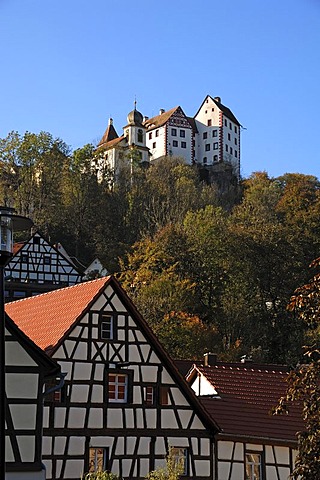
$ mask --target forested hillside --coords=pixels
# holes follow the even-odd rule
[[[231,181],[229,187],[202,182],[197,168],[187,166],[179,159],[167,158],[144,170],[134,165],[133,174],[124,170],[115,185],[108,170],[99,184],[91,167],[91,160],[96,154],[93,146],[89,145],[72,152],[63,141],[45,133],[20,135],[14,131],[0,141],[1,176],[0,181],[0,203],[16,208],[19,213],[31,217],[39,230],[53,242],[59,241],[86,266],[97,255],[111,273],[115,273],[137,306],[173,356],[183,358],[200,358],[205,350],[215,351],[224,359],[239,360],[242,355],[269,362],[292,362],[297,359],[304,340],[303,326],[286,308],[292,292],[309,278],[308,264],[320,253],[320,203],[318,178],[294,173],[271,179],[266,172],[255,173],[238,185]]]

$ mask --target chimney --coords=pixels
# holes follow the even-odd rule
[[[204,354],[204,366],[211,366],[216,365],[217,361],[217,354],[208,352]]]
[[[113,125],[113,119],[111,118],[109,118],[108,124],[109,126]]]
[[[221,103],[221,97],[217,96],[213,98],[215,99],[214,100],[220,103]]]
[[[165,113],[165,109],[160,109],[159,114],[159,115],[163,115],[161,114]]]
[[[144,116],[143,119],[143,123],[147,121],[149,118],[148,116]]]

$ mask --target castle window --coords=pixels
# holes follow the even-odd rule
[[[212,136],[215,137],[217,137],[218,133],[217,130],[213,130],[212,132]]]
[[[142,129],[138,129],[137,141],[140,143],[143,143],[143,133]]]
[[[173,136],[177,136],[177,129],[176,128],[172,128],[171,131],[171,135]]]
[[[106,340],[113,339],[114,337],[114,320],[112,315],[101,312],[99,316],[99,327],[100,339],[102,340]]]
[[[203,135],[203,139],[207,139],[207,132],[204,132]]]
[[[89,450],[89,473],[100,472],[104,472],[107,468],[107,449],[105,448],[94,448],[92,446]]]
[[[228,134],[228,140],[230,141],[231,140],[231,136],[229,132]]]
[[[238,155],[238,153],[236,149],[234,153],[235,157],[239,156]]]
[[[159,135],[159,130],[156,130],[155,135],[157,138]]]
[[[229,122],[229,128],[232,129],[232,124],[233,123]]]
[[[208,119],[207,124],[209,126],[213,125],[212,124],[212,120],[210,119]]]
[[[213,157],[213,161],[216,162],[218,162],[218,155],[214,155]]]
[[[180,137],[183,137],[184,139],[185,135],[185,130],[182,130],[181,128],[180,133]]]
[[[231,156],[233,153],[233,149],[234,148],[230,147],[230,152]]]
[[[156,147],[156,142],[153,142],[153,147],[151,148],[155,149]]]
[[[181,148],[186,148],[186,142],[182,141],[181,144]]]
[[[50,265],[51,263],[51,259],[50,255],[44,255],[44,264],[46,265]]]
[[[173,147],[178,147],[178,141],[177,140],[173,140]]]
[[[204,157],[203,160],[203,164],[207,164],[207,157]]]
[[[226,152],[228,152],[228,145],[226,143],[225,148]]]
[[[234,126],[234,130],[236,134],[237,132],[237,126]]]
[[[246,464],[245,466],[246,470],[246,474],[245,479],[248,480],[262,480],[262,455],[259,453],[246,453]]]
[[[224,125],[227,126],[227,120],[225,118],[224,123]]]
[[[215,142],[213,145],[213,149],[216,150],[218,150],[218,142]]]
[[[210,144],[206,144],[205,147],[205,151],[210,151]]]
[[[152,139],[152,132],[150,132],[149,135],[149,139]]]
[[[237,145],[237,138],[235,138],[234,141],[235,145]]]

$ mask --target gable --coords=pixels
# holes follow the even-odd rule
[[[78,269],[74,266],[72,262],[68,259],[37,232],[26,242],[20,247],[5,268],[5,278],[7,282],[15,282],[37,284],[69,285],[73,285],[81,281],[81,275]]]

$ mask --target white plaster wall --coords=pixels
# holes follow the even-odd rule
[[[5,378],[6,382],[6,393],[9,398],[16,398],[37,399],[38,391],[38,383],[39,379],[37,374],[19,373],[7,373]]]

